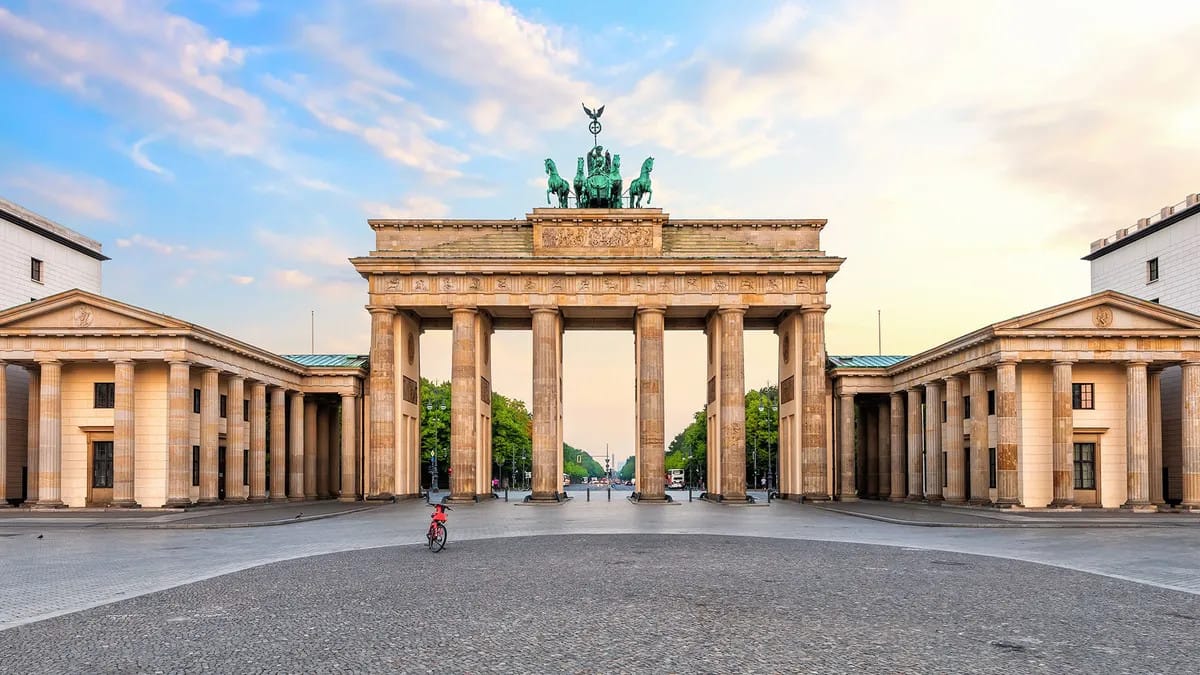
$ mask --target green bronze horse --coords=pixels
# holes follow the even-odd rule
[[[653,169],[654,161],[654,157],[648,157],[642,164],[639,177],[631,182],[629,190],[630,204],[629,208],[641,208],[641,199],[644,194],[647,197],[646,202],[648,206],[652,198],[652,191],[651,186],[650,173]]]
[[[552,159],[548,158],[545,161],[545,171],[549,176],[548,180],[547,201],[552,206],[551,195],[557,196],[558,200],[558,208],[568,208],[568,197],[570,190],[569,184],[558,174],[556,166]]]

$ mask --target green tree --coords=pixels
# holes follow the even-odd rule
[[[618,474],[618,478],[624,481],[628,481],[634,479],[636,461],[634,456],[630,456],[622,466]]]
[[[510,477],[515,465],[518,482],[529,469],[532,461],[532,449],[531,436],[532,420],[524,402],[496,393],[492,393],[492,435],[493,461],[501,467],[501,474]]]

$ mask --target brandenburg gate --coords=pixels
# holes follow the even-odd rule
[[[470,500],[491,495],[491,335],[495,329],[532,329],[533,358],[532,501],[562,500],[563,386],[563,331],[575,329],[631,330],[635,336],[636,500],[664,501],[664,330],[701,329],[707,334],[707,496],[715,501],[745,501],[744,329],[772,329],[779,335],[779,454],[781,494],[791,498],[829,499],[831,485],[824,327],[827,282],[844,260],[824,253],[819,242],[825,220],[675,220],[658,208],[640,207],[642,194],[649,196],[652,157],[643,163],[641,175],[623,193],[619,155],[610,156],[598,143],[579,162],[573,190],[578,207],[568,208],[569,187],[548,159],[549,197],[560,197],[556,208],[535,208],[521,220],[369,220],[376,237],[375,251],[351,261],[368,283],[372,331],[368,399],[369,423],[364,472],[367,499],[417,496],[420,492],[420,335],[425,328],[452,330],[451,501]]]

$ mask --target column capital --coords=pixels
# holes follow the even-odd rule
[[[956,373],[948,375],[939,378],[944,382],[948,383],[952,381],[960,379],[960,374]]]
[[[473,305],[453,305],[448,307],[451,314],[466,313],[475,314],[479,311],[477,306]]]
[[[636,312],[637,314],[646,313],[650,313],[665,314],[666,309],[666,305],[638,305]]]
[[[1200,361],[1191,361],[1180,364],[1181,368],[1191,370],[1191,369],[1200,368]]]
[[[930,388],[937,389],[941,387],[941,381],[931,381],[924,384],[923,386],[927,392]]]
[[[164,359],[165,362],[172,365],[176,365],[180,364],[189,366],[189,367],[193,364],[189,359],[185,358],[169,357]]]
[[[982,374],[987,372],[987,369],[983,367],[974,367],[965,371],[968,376],[974,374]]]
[[[908,387],[904,390],[908,393],[913,393],[918,394],[922,393],[924,389],[924,385],[917,384]]]
[[[396,314],[398,310],[395,306],[375,305],[367,305],[366,308],[369,313],[374,314]]]
[[[800,314],[822,313],[822,314],[828,311],[832,306],[828,304],[821,304],[819,305],[802,306],[799,310]]]
[[[44,357],[40,358],[35,358],[36,364],[37,362],[40,366],[49,365],[61,365],[62,361],[56,358],[50,357]]]
[[[205,373],[209,373],[216,372],[219,376],[222,371],[218,368],[213,366],[204,366],[201,370]]]
[[[1015,366],[1023,361],[1018,357],[1001,357],[996,363],[996,367],[1008,365]]]
[[[118,364],[127,364],[135,362],[132,358],[124,357],[120,357],[118,358],[113,358],[109,359],[109,362],[115,365]],[[1,359],[0,363],[4,363]]]
[[[889,392],[889,398],[895,400],[903,400],[904,396],[903,392]]]
[[[1150,361],[1144,360],[1138,360],[1130,360],[1126,362],[1127,368],[1146,368],[1150,365]]]
[[[1075,359],[1052,359],[1052,366],[1072,366],[1076,361]]]
[[[851,400],[855,397],[856,393],[849,393],[843,392],[838,394],[839,398],[844,399],[851,399]]]
[[[544,314],[549,313],[557,315],[561,313],[559,305],[530,305],[529,308],[532,314]]]
[[[728,314],[744,314],[748,309],[748,305],[722,305],[717,308],[717,313],[721,315]]]
[[[302,391],[292,390],[290,392],[290,397],[294,400],[303,400],[306,394]]]

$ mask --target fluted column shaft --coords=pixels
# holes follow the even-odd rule
[[[879,440],[878,417],[873,405],[865,402],[861,409],[864,426],[865,477],[866,497],[873,499],[879,497],[879,478],[878,473],[879,451]]]
[[[190,505],[191,469],[190,417],[191,409],[190,364],[185,361],[174,360],[169,362],[168,407],[168,487],[166,505],[174,507]]]
[[[877,494],[880,499],[888,499],[891,494],[891,456],[890,403],[886,401],[878,404],[875,413],[877,417],[878,450],[876,467],[878,490]]]
[[[133,507],[138,505],[134,496],[135,474],[134,398],[135,366],[132,360],[116,360],[114,364],[114,444],[113,506]]]
[[[857,501],[858,497],[855,482],[855,451],[854,414],[854,396],[850,394],[842,394],[839,398],[839,432],[838,436],[840,465],[840,488],[839,492],[841,501]]]
[[[997,446],[997,504],[1018,504],[1018,451],[1019,445],[1017,391],[1017,363],[1013,361],[1000,362],[997,367],[996,410],[998,439]]]
[[[357,497],[356,480],[356,455],[357,439],[356,428],[357,420],[356,397],[352,394],[342,394],[341,399],[341,484],[339,497],[340,501],[355,501]]]
[[[290,396],[289,437],[289,445],[290,463],[288,492],[290,500],[300,500],[304,499],[305,460],[304,455],[304,408],[305,398],[303,392],[292,392]]]
[[[7,501],[8,495],[7,487],[8,481],[7,473],[8,455],[8,440],[7,415],[8,411],[7,396],[7,364],[0,359],[0,509],[10,506]]]
[[[39,437],[39,498],[37,507],[60,507],[64,505],[61,498],[61,364],[58,360],[41,361]]]
[[[946,458],[945,499],[953,503],[963,503],[966,499],[963,444],[964,422],[962,379],[956,376],[945,377],[945,389],[947,413],[947,421],[944,427],[943,446]]]
[[[825,339],[824,320],[828,305],[806,307],[801,310],[803,326],[801,367],[803,376],[802,403],[802,475],[805,499],[828,500],[828,485],[826,449],[826,400]],[[739,345],[742,334],[739,328]]]
[[[200,434],[200,480],[199,503],[216,503],[218,499],[218,453],[219,387],[219,370],[207,367],[202,374],[201,387]]]
[[[942,497],[942,490],[943,480],[941,472],[942,465],[941,400],[941,384],[936,382],[926,384],[925,409],[925,498],[930,501],[940,501]]]
[[[1149,456],[1147,362],[1132,362],[1127,365],[1127,397],[1126,406],[1127,418],[1126,422],[1127,438],[1127,497],[1126,506],[1141,506],[1149,504]]]
[[[331,404],[327,406],[328,421],[326,446],[327,452],[326,480],[329,497],[334,498],[338,497],[340,457],[340,443],[338,431],[339,425],[339,413],[337,404]]]
[[[1074,504],[1074,457],[1073,434],[1074,429],[1072,391],[1072,363],[1068,361],[1056,361],[1052,367],[1052,394],[1051,398],[1052,418],[1053,486],[1053,506],[1069,506]]]
[[[395,491],[395,460],[396,448],[395,425],[396,406],[395,397],[395,369],[394,326],[396,311],[393,307],[369,307],[372,324],[372,334],[369,387],[370,392],[370,436],[369,459],[371,471],[367,472],[370,482],[366,489],[368,498],[389,499]]]
[[[1200,508],[1200,363],[1192,362],[1182,365],[1182,469],[1183,497],[1182,506],[1193,509]]]
[[[330,452],[330,411],[328,405],[318,404],[316,415],[317,440],[316,444],[316,485],[317,497],[321,499],[330,498],[330,487],[329,462]]]
[[[558,430],[560,391],[560,384],[557,352],[559,311],[557,307],[533,307],[532,311],[533,381],[532,498],[541,500],[552,499],[561,491],[561,476],[556,475],[558,471],[558,455],[562,453],[558,445]]]
[[[27,481],[26,504],[35,505],[38,499],[40,451],[40,367],[29,367],[27,439],[26,449],[27,455]]]
[[[718,309],[718,316],[721,323],[720,403],[721,407],[721,427],[718,432],[721,436],[721,495],[724,500],[744,501],[746,494],[744,347],[744,307],[723,307]]]
[[[888,470],[890,486],[889,497],[890,501],[900,501],[904,499],[905,477],[904,452],[905,436],[905,414],[903,406],[903,396],[899,393],[891,393],[889,397],[890,431],[890,459]]]
[[[303,436],[304,470],[304,496],[308,499],[317,499],[317,467],[318,463],[317,448],[317,402],[311,397],[304,402],[303,420],[304,428]]]
[[[271,429],[270,436],[270,499],[275,500],[286,500],[287,475],[286,442],[286,399],[285,390],[279,387],[272,387],[270,403],[271,407],[270,422]]]
[[[1163,460],[1161,387],[1162,379],[1162,371],[1160,367],[1148,372],[1148,405],[1149,457],[1149,496],[1151,504],[1160,505],[1165,505],[1163,490]]]
[[[906,412],[907,420],[908,498],[910,500],[919,500],[923,498],[923,465],[922,461],[923,431],[921,412],[922,396],[921,389],[915,387],[907,390],[907,405]]]
[[[476,427],[475,400],[477,384],[476,323],[478,311],[475,307],[456,307],[451,309],[452,321],[451,436],[451,463],[452,473],[450,477],[451,499],[464,500],[473,500],[476,494]]]
[[[971,399],[970,436],[970,470],[971,474],[970,487],[970,502],[974,504],[985,504],[990,502],[989,473],[989,449],[988,406],[986,382],[986,372],[981,369],[974,369],[969,372],[969,391]]]
[[[265,501],[267,497],[266,478],[266,384],[256,381],[251,388],[250,411],[251,416],[250,425],[250,455],[251,459],[250,480],[250,493],[249,500],[255,502]]]
[[[641,499],[654,500],[665,499],[664,406],[664,307],[642,307],[637,310],[635,335],[636,339],[637,365],[638,442],[639,480],[638,490]]]
[[[244,481],[247,443],[243,405],[245,398],[245,379],[239,376],[231,376],[228,381],[227,404],[225,501],[245,501],[248,495]]]

